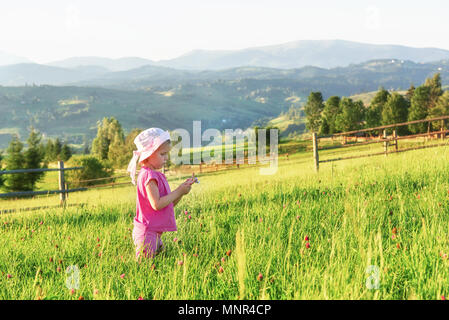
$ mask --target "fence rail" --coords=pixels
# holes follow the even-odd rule
[[[313,155],[315,166],[315,170],[319,172],[319,164],[329,162],[352,159],[375,156],[378,155],[386,155],[394,153],[409,151],[440,146],[447,146],[448,143],[435,144],[402,149],[398,149],[398,140],[413,139],[419,137],[426,137],[428,138],[440,136],[441,140],[444,140],[447,133],[449,133],[449,130],[444,130],[445,120],[449,119],[449,116],[436,117],[438,118],[418,120],[365,129],[350,131],[331,135],[319,136],[315,133],[312,134]],[[384,151],[382,152],[354,156],[342,157],[324,160],[319,160],[319,150],[327,150],[352,147],[373,144],[376,143],[384,143]],[[398,136],[396,128],[412,124],[424,123],[428,122],[428,132],[424,133],[404,136]],[[381,138],[373,138],[376,140],[361,142],[357,142],[358,137],[356,137],[356,143],[347,144],[347,140],[348,136],[359,133],[364,133],[378,130],[383,130],[383,134]],[[320,148],[318,144],[320,139],[334,138],[335,137],[344,137],[343,145],[323,147]],[[430,129],[432,122],[436,122],[440,121],[440,130],[431,132]],[[387,137],[387,130],[393,128],[393,133],[391,137]],[[395,147],[395,151],[388,151],[388,147],[390,144]]]
[[[60,205],[65,205],[66,198],[68,193],[72,192],[81,191],[87,190],[87,188],[82,188],[70,189],[66,188],[65,180],[64,176],[64,172],[68,170],[78,170],[84,167],[78,167],[64,168],[64,161],[58,161],[58,168],[50,169],[52,168],[26,169],[21,169],[4,171],[0,171],[0,174],[8,174],[31,173],[53,171],[59,171],[59,190],[34,191],[30,191],[14,192],[4,193],[0,194],[0,198],[7,198],[25,196],[45,195],[50,194],[60,194]]]

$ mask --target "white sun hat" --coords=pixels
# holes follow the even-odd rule
[[[127,170],[130,174],[133,183],[135,186],[135,176],[137,163],[137,159],[139,163],[147,158],[153,154],[165,141],[170,140],[170,135],[168,131],[165,131],[159,128],[150,128],[143,131],[135,138],[134,142],[137,147],[138,151],[133,151],[133,157],[130,162]]]

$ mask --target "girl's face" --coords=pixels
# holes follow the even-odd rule
[[[144,165],[152,169],[161,169],[164,165],[167,162],[169,153],[171,148],[171,144],[168,140],[167,142],[163,143],[152,155],[143,161],[142,162]]]

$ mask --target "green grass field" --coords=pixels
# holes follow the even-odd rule
[[[246,167],[202,175],[199,183],[175,208],[178,231],[164,234],[162,238],[167,250],[140,265],[134,259],[134,248],[131,237],[132,221],[135,211],[135,191],[133,186],[95,190],[70,194],[68,204],[85,203],[85,206],[0,215],[0,299],[139,299],[269,299],[438,299],[449,294],[449,164],[449,148],[445,146],[396,154],[320,164],[320,173],[315,173],[311,153],[290,154],[289,161],[280,155],[278,171],[273,175],[260,175],[259,167]],[[1,201],[2,207],[18,207],[58,203],[58,197],[48,197],[16,201]],[[331,150],[320,152],[321,159],[372,151],[376,148],[370,145],[352,150]],[[72,293],[66,285],[76,272],[66,272],[71,265],[79,269],[79,287]],[[186,177],[169,175],[170,188],[174,188]]]

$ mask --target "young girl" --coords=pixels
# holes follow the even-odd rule
[[[161,239],[162,232],[173,231],[177,231],[174,210],[174,206],[179,202],[182,197],[190,192],[191,186],[194,182],[193,178],[188,179],[172,192],[164,174],[156,170],[160,170],[168,159],[168,154],[170,150],[170,137],[168,132],[158,128],[150,128],[140,133],[134,140],[138,150],[133,152],[133,157],[129,164],[128,168],[133,184],[135,184],[136,161],[139,160],[141,167],[137,180],[137,188],[136,215],[134,219],[134,227],[132,235],[134,243],[136,247],[136,259],[143,257],[153,257],[155,253],[164,248]]]

